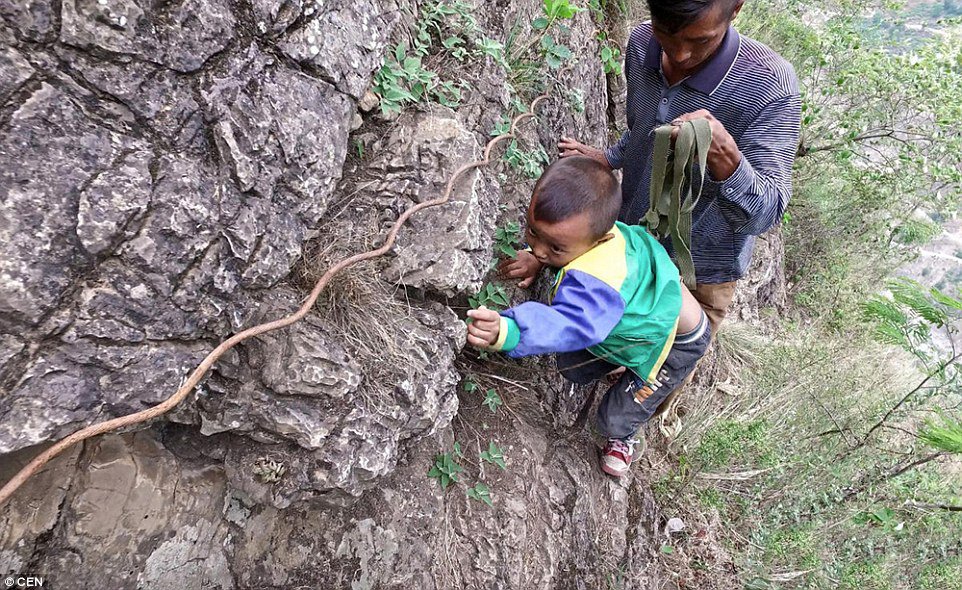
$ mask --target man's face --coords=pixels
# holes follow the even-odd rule
[[[657,21],[653,21],[653,34],[662,47],[664,58],[671,73],[675,76],[682,78],[692,75],[714,54],[723,41],[733,15],[728,13],[727,2],[722,1],[706,12],[696,21],[673,33],[669,33],[659,25]],[[735,15],[741,6],[739,3],[734,10]]]

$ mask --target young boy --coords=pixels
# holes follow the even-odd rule
[[[512,357],[556,353],[560,373],[573,382],[585,384],[624,367],[623,373],[605,395],[598,409],[598,428],[608,439],[601,458],[602,470],[619,478],[627,472],[633,458],[636,433],[673,389],[681,385],[708,348],[710,333],[708,322],[696,300],[680,282],[678,271],[664,248],[643,228],[615,222],[622,202],[618,180],[598,162],[586,157],[568,157],[551,165],[536,184],[527,213],[526,238],[531,252],[520,252],[516,264],[524,266],[529,258],[559,269],[549,305],[529,301],[500,313],[484,308],[469,311],[468,342],[475,347],[503,351]],[[531,284],[526,275],[521,284]]]

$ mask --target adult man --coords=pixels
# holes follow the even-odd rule
[[[731,25],[745,0],[648,0],[652,21],[640,24],[632,33],[626,50],[627,104],[628,130],[617,144],[604,151],[565,137],[559,144],[562,156],[585,155],[616,169],[623,168],[623,204],[619,220],[636,225],[648,210],[654,128],[662,124],[703,117],[710,121],[713,137],[708,156],[708,173],[701,200],[693,213],[692,252],[698,286],[693,293],[711,320],[713,334],[724,318],[733,296],[736,282],[748,268],[755,239],[781,219],[791,193],[791,167],[797,147],[800,124],[800,101],[797,79],[791,65],[764,44],[738,34]],[[525,252],[501,267],[504,277],[522,277],[525,286],[540,269],[539,262]]]

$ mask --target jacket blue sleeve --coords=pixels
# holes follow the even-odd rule
[[[600,343],[605,340],[623,316],[625,305],[620,293],[598,278],[578,270],[571,270],[566,272],[550,305],[534,302],[527,302],[502,312],[500,340],[492,348],[506,352],[509,356],[514,357],[581,350]]]

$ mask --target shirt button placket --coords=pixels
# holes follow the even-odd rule
[[[662,94],[662,97],[659,103],[658,112],[658,121],[663,123],[668,121],[668,113],[670,105],[670,99],[669,92],[667,91]]]

